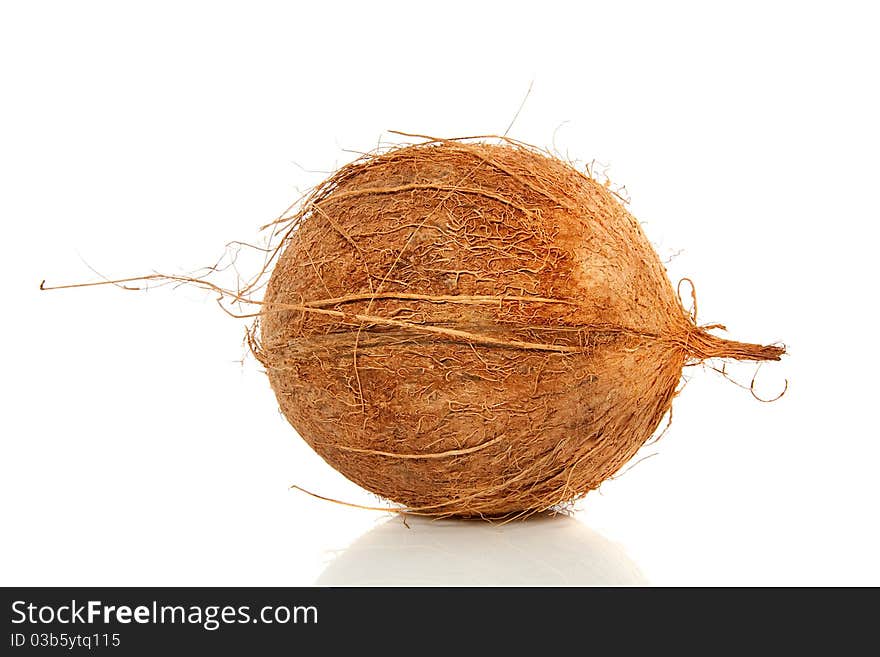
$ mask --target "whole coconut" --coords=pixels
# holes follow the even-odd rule
[[[338,170],[305,201],[286,232],[266,290],[253,348],[265,367],[282,412],[299,434],[333,467],[359,485],[414,512],[433,515],[494,516],[542,510],[577,499],[617,472],[652,435],[671,406],[684,365],[713,357],[777,361],[785,349],[728,341],[710,334],[685,311],[638,222],[606,187],[557,158],[511,141],[434,140],[364,157]]]

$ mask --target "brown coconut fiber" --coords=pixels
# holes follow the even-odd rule
[[[621,468],[654,433],[670,408],[685,366],[716,357],[758,361],[779,359],[785,348],[723,340],[695,323],[695,315],[686,311],[638,222],[607,187],[555,157],[507,138],[490,140],[435,140],[368,155],[340,169],[322,184],[284,222],[275,262],[251,338],[252,349],[266,370],[281,409],[288,421],[322,458],[353,482],[414,512],[442,516],[507,516],[536,512],[573,501],[597,487]]]

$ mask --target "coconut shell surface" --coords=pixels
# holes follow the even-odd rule
[[[518,144],[442,140],[398,148],[345,165],[306,200],[284,237],[264,298],[255,350],[265,368],[283,414],[302,437],[335,469],[366,489],[416,512],[432,515],[499,516],[540,511],[578,499],[619,470],[655,432],[671,405],[685,365],[715,356],[757,360],[778,359],[784,348],[726,341],[697,326],[683,306],[638,222],[609,189],[563,161]]]

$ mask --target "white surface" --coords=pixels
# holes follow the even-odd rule
[[[535,583],[623,582],[631,572],[655,584],[880,584],[877,473],[880,451],[876,418],[878,165],[877,22],[867,3],[738,3],[722,10],[703,3],[465,3],[336,5],[332,3],[33,3],[3,3],[0,13],[2,84],[0,165],[4,295],[3,334],[0,584],[276,585],[394,580],[393,560],[400,560],[400,581]],[[634,212],[664,257],[682,251],[669,265],[670,276],[696,280],[701,322],[724,321],[736,339],[787,343],[791,356],[760,371],[759,393],[773,395],[787,376],[792,385],[782,401],[763,405],[710,370],[693,369],[666,437],[643,453],[656,455],[579,503],[576,517],[496,528],[412,522],[407,534],[386,515],[338,507],[287,489],[292,483],[352,502],[378,502],[324,465],[281,419],[266,380],[242,346],[243,324],[224,316],[208,296],[188,289],[136,293],[104,288],[40,294],[37,285],[93,279],[82,258],[106,275],[188,270],[213,262],[229,239],[250,239],[322,174],[352,157],[342,149],[369,150],[388,128],[449,135],[504,132],[532,80],[535,87],[510,134],[609,166],[613,183],[627,185]],[[740,367],[734,373],[747,384],[754,370]]]

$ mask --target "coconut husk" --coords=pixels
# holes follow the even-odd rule
[[[695,322],[695,313],[687,312],[638,222],[611,189],[558,158],[511,140],[432,140],[367,155],[332,174],[287,218],[251,342],[287,420],[324,460],[355,483],[413,512],[442,516],[500,516],[541,511],[577,500],[617,472],[657,430],[674,399],[685,366],[713,358],[778,361],[785,348],[725,340]]]

